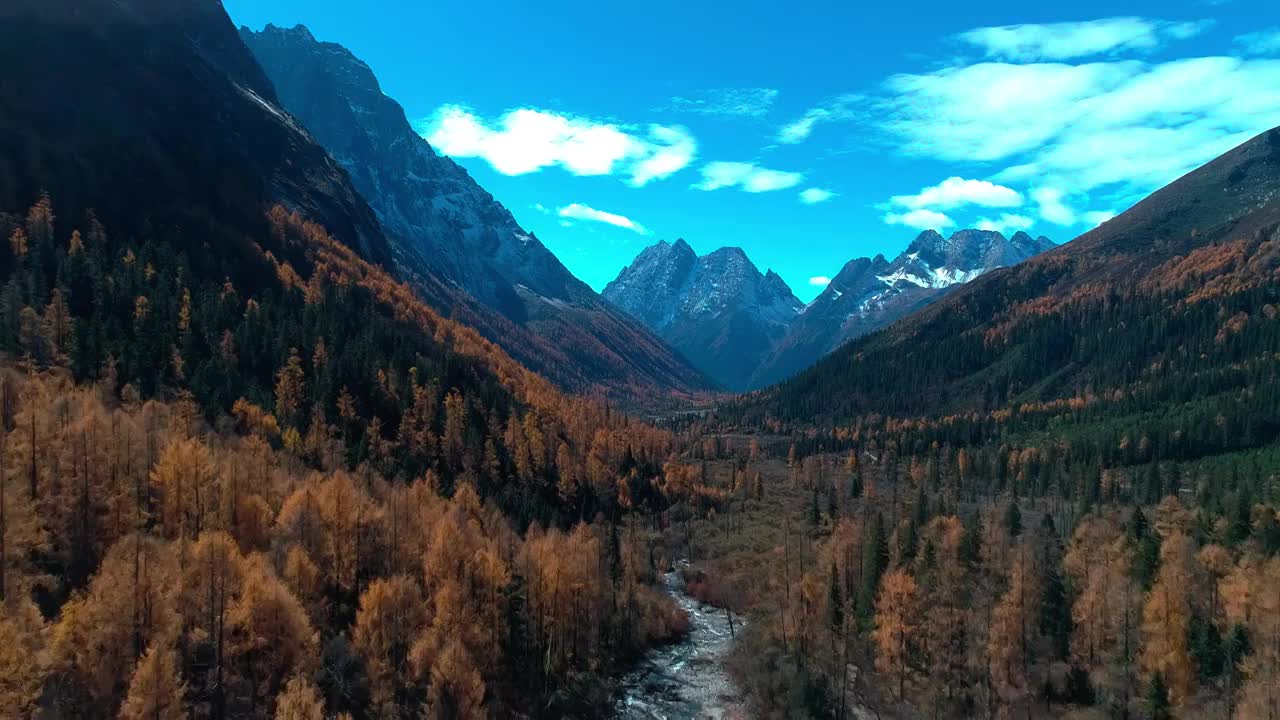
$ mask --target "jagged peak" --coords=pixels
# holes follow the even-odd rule
[[[305,24],[299,23],[290,28],[279,26],[269,22],[264,27],[262,31],[264,33],[288,36],[295,36],[299,39],[309,42],[316,42],[316,38]],[[242,25],[241,30],[253,32],[246,26]]]
[[[712,258],[733,257],[735,258],[748,259],[746,253],[741,247],[735,246],[725,246],[717,249],[705,257]]]
[[[783,298],[794,298],[794,292],[782,277],[771,268],[766,271],[764,276],[765,280],[765,286],[773,289],[779,293]]]
[[[935,248],[940,246],[947,241],[938,231],[931,229],[921,231],[908,247],[908,252],[915,250],[926,248]]]
[[[971,228],[966,228],[955,231],[950,237],[948,242],[965,241],[971,238],[996,239],[1005,240],[1005,237],[1000,231]]]

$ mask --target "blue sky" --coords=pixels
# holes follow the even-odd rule
[[[578,1],[424,2],[420,0],[224,0],[233,21],[250,26],[306,24],[319,39],[342,43],[367,62],[436,149],[457,159],[580,277],[599,290],[648,243],[683,237],[701,254],[729,244],[742,247],[761,269],[774,268],[806,302],[852,257],[900,251],[921,228],[987,227],[1070,239],[1176,177],[1265,129],[1280,125],[1280,8],[1264,0],[957,4],[652,0],[642,5]]]

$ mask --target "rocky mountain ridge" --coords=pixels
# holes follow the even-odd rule
[[[847,341],[886,326],[937,299],[952,289],[994,269],[1017,264],[1055,246],[1047,237],[1034,238],[1021,231],[1008,238],[996,231],[965,229],[946,237],[932,230],[924,231],[892,262],[881,255],[851,259],[814,301],[804,306],[772,269],[762,275],[739,248],[722,248],[700,258],[685,241],[660,242],[645,249],[604,291],[605,297],[644,322],[693,361],[700,368],[727,387],[738,390],[763,387],[801,371]]]
[[[702,369],[729,389],[739,390],[747,387],[752,373],[766,351],[786,334],[788,326],[805,307],[778,274],[770,270],[763,275],[740,248],[727,246],[700,258],[682,238],[673,243],[661,242],[647,248],[604,289],[604,297],[647,324]]]
[[[275,86],[281,102],[350,174],[352,181],[376,213],[394,251],[401,274],[415,279],[415,286],[433,306],[473,326],[530,367],[575,392],[601,392],[630,399],[664,393],[689,394],[708,388],[711,383],[642,324],[608,303],[577,278],[532,234],[521,228],[511,213],[454,161],[438,154],[412,127],[398,102],[384,94],[371,68],[341,45],[318,41],[304,25],[288,29],[268,25],[258,33],[243,27],[239,32]]]

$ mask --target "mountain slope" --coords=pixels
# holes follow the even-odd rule
[[[392,255],[376,218],[348,181],[346,173],[287,115],[275,106],[272,87],[238,39],[218,3],[140,1],[60,3],[19,0],[0,11],[0,55],[8,75],[0,101],[0,205],[19,208],[31,203],[33,189],[45,189],[78,214],[91,205],[104,223],[123,233],[163,233],[180,224],[201,261],[225,266],[219,271],[236,276],[250,268],[227,260],[246,250],[244,228],[265,229],[264,204],[277,202],[304,212],[373,262],[389,264]],[[135,212],[143,199],[148,212]]]
[[[672,244],[661,242],[646,249],[603,290],[604,297],[646,323],[705,372],[732,390],[745,388],[764,354],[785,335],[788,326],[804,306],[781,278],[771,271],[762,275],[740,248],[722,248],[701,258],[681,239]]]
[[[459,715],[470,717],[601,716],[612,696],[611,675],[654,643],[678,637],[684,616],[637,572],[611,582],[606,528],[582,521],[667,506],[657,484],[673,438],[591,400],[565,395],[469,328],[442,317],[390,273],[390,247],[342,172],[251,77],[252,61],[216,0],[11,2],[0,7],[0,180],[0,634],[6,638],[0,717],[102,718],[155,716],[260,719],[289,714],[291,689],[303,688],[316,715],[321,700],[307,679],[339,649],[343,690],[323,692],[326,715],[360,718]],[[401,646],[432,647],[384,680],[374,680],[347,639],[372,626],[368,611],[392,584],[419,618],[393,632]],[[526,631],[541,616],[532,589],[562,575],[567,562],[582,570],[571,588],[575,601],[595,609],[557,637]],[[572,653],[570,636],[614,639]],[[614,558],[641,553],[639,542],[625,538]],[[316,219],[345,229],[336,239]],[[449,688],[464,677],[466,700]],[[416,689],[394,698],[390,683]],[[23,483],[12,476],[21,455]],[[436,574],[421,575],[425,557]]]
[[[810,366],[820,358],[852,339],[882,328],[932,302],[953,288],[997,268],[1014,265],[1055,246],[1048,238],[1034,239],[1022,231],[1007,239],[997,231],[959,230],[946,239],[934,230],[922,232],[892,263],[879,254],[874,258],[858,258],[847,263],[818,297],[793,322],[787,335],[763,361],[753,377],[752,386],[761,387],[783,380]]]
[[[1013,267],[993,272],[962,287],[943,300],[888,329],[847,345],[793,380],[745,402],[746,415],[793,418],[845,418],[866,412],[942,414],[1057,401],[1087,404],[1144,398],[1148,407],[1214,397],[1237,408],[1244,398],[1265,404],[1274,402],[1280,341],[1280,131],[1266,132],[1153,194],[1123,214],[1068,244]],[[1275,423],[1274,407],[1252,416],[1250,433]]]
[[[71,12],[64,5],[25,0],[5,7],[0,59],[17,74],[0,88],[1,169],[0,254],[0,357],[28,356],[36,366],[66,366],[78,382],[102,382],[110,394],[192,397],[212,420],[234,414],[238,424],[282,443],[312,464],[333,463],[331,442],[341,435],[351,466],[368,461],[388,476],[420,477],[430,468],[449,486],[463,477],[525,519],[553,520],[556,512],[591,516],[599,505],[592,487],[558,490],[559,473],[589,477],[582,463],[600,431],[626,433],[608,441],[608,454],[646,445],[651,431],[591,402],[566,396],[468,327],[443,317],[391,274],[391,249],[345,172],[265,94],[270,86],[239,81],[254,63],[218,3],[184,0],[157,3],[84,0]],[[319,221],[345,229],[345,234],[330,234]],[[82,102],[94,112],[72,111]]]
[[[633,399],[652,399],[668,393],[685,394],[705,389],[710,383],[642,325],[613,307],[573,276],[541,242],[519,226],[511,214],[452,160],[438,155],[410,126],[401,107],[383,93],[371,69],[339,44],[318,42],[305,27],[284,29],[269,25],[261,33],[242,28],[240,34],[270,76],[284,104],[351,174],[352,180],[376,212],[396,252],[398,264],[433,305],[474,326],[536,371],[575,391],[599,390]]]

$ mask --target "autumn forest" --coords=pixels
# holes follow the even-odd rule
[[[0,14],[0,89],[0,537],[0,719],[317,720],[532,718],[1063,718],[1280,720],[1280,129],[1257,136],[1070,242],[968,282],[888,326],[852,340],[794,377],[753,393],[726,394],[642,325],[595,296],[576,310],[513,283],[496,310],[471,297],[430,248],[399,235],[357,192],[349,174],[285,111],[218,3],[85,0],[80,4],[23,0]],[[104,113],[92,123],[67,107],[65,92]],[[688,700],[689,676],[717,679],[697,702]]]

